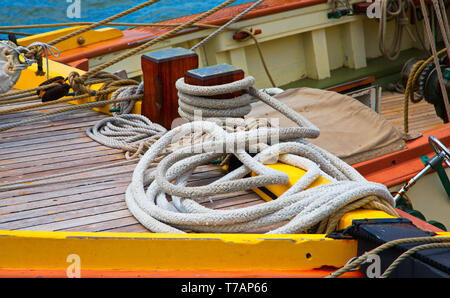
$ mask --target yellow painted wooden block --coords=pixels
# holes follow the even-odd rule
[[[283,163],[276,163],[274,164],[267,164],[266,166],[278,171],[283,172],[288,174],[289,178],[289,183],[282,185],[269,185],[263,188],[258,188],[254,190],[260,197],[267,201],[271,200],[275,197],[279,197],[296,183],[302,177],[306,174],[305,170]],[[309,188],[311,188],[323,184],[329,183],[330,181],[324,177],[320,177],[311,184]],[[256,175],[252,171],[252,176]]]
[[[296,183],[307,172],[302,169],[289,165],[281,163],[276,163],[274,164],[265,165],[271,168],[288,174],[289,178],[289,183],[282,185],[269,185],[263,188],[253,189],[260,197],[267,201],[269,201],[279,197]],[[357,209],[358,210],[351,211],[347,213],[340,219],[337,230],[341,230],[351,225],[353,220],[362,219],[385,218],[395,218],[381,210]],[[320,177],[309,186],[311,188],[331,182],[329,180],[323,177]],[[252,172],[252,177],[256,174]]]

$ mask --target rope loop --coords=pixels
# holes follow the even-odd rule
[[[182,233],[187,230],[196,232],[221,233],[250,232],[263,229],[268,233],[300,233],[312,228],[320,232],[333,232],[344,213],[357,208],[380,209],[396,216],[391,194],[385,186],[367,181],[353,168],[328,152],[308,142],[305,138],[316,138],[320,132],[316,126],[296,112],[270,95],[252,87],[255,79],[248,77],[233,83],[209,87],[187,85],[181,78],[176,84],[179,92],[180,111],[199,109],[203,112],[213,108],[217,111],[235,109],[233,99],[214,99],[206,97],[242,90],[250,102],[258,100],[277,110],[296,123],[297,127],[262,126],[257,120],[224,117],[215,121],[211,118],[190,121],[162,134],[146,135],[155,142],[150,146],[140,145],[147,151],[141,156],[133,174],[132,181],[126,192],[126,202],[130,211],[145,227],[154,232]],[[276,161],[304,169],[307,173],[286,192],[275,200],[253,206],[230,210],[214,210],[200,204],[214,195],[243,191],[276,184],[286,184],[289,180],[287,174],[265,166]],[[189,177],[198,166],[207,165],[221,159],[225,156],[226,161],[232,154],[243,164],[210,184],[198,186],[188,186]],[[307,189],[320,176],[325,177],[330,183]],[[235,129],[244,123],[252,126],[245,129]],[[222,109],[217,106],[222,100],[226,102]],[[158,162],[154,172],[149,169]]]

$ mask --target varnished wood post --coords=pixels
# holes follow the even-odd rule
[[[186,83],[192,85],[202,86],[206,86],[219,85],[233,82],[244,78],[244,71],[238,68],[231,65],[225,64],[220,64],[212,66],[190,70],[185,73],[184,78]],[[215,96],[211,96],[211,98],[219,99],[223,99],[236,97],[242,95],[242,91],[238,91],[230,94],[219,95]]]
[[[152,121],[162,125],[169,130],[173,120],[179,117],[178,112],[178,99],[177,90],[175,86],[175,82],[184,75],[187,70],[198,68],[198,57],[195,52],[182,48],[172,48],[156,51],[141,56],[141,61],[144,83],[144,98],[142,104],[141,113]]]

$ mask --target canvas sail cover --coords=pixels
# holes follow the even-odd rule
[[[288,90],[273,96],[304,116],[317,126],[320,130],[320,136],[316,139],[309,139],[310,142],[328,151],[350,164],[361,162],[406,148],[402,134],[389,122],[370,108],[349,96],[330,91],[310,88],[299,88]],[[245,118],[278,118],[280,127],[288,127],[297,125],[285,116],[264,104],[259,102],[254,104],[252,110]]]

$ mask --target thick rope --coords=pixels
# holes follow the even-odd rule
[[[119,149],[125,151],[125,155],[127,159],[134,159],[140,157],[158,139],[168,131],[159,124],[153,123],[144,116],[135,114],[124,114],[113,117],[105,118],[86,130],[86,134],[91,138],[101,144],[109,147]]]
[[[154,232],[182,233],[185,229],[200,232],[245,232],[276,224],[282,225],[268,233],[294,233],[303,231],[316,225],[324,226],[325,230],[331,230],[323,221],[328,221],[334,226],[336,219],[329,221],[330,216],[349,205],[369,197],[380,204],[389,206],[393,210],[392,196],[385,186],[367,181],[353,168],[328,152],[308,142],[303,138],[316,138],[320,131],[309,121],[269,95],[251,87],[254,81],[248,78],[236,83],[211,87],[191,86],[190,94],[196,96],[207,94],[230,93],[238,84],[250,95],[264,102],[284,114],[300,126],[285,128],[272,128],[262,127],[250,130],[228,133],[222,127],[211,121],[196,121],[179,126],[166,133],[155,142],[141,158],[133,174],[132,182],[127,189],[126,196],[127,205],[132,213],[145,227]],[[289,180],[286,174],[264,166],[266,162],[278,161],[308,170],[306,174],[292,187],[276,200],[250,207],[232,210],[212,210],[201,205],[197,202],[212,195],[221,194],[275,184],[284,184]],[[223,155],[225,148],[242,162],[242,166],[209,185],[194,187],[186,186],[189,176],[197,166],[207,164]],[[208,141],[198,144],[188,144],[171,152],[160,161],[155,172],[148,173],[149,167],[173,141],[193,134],[195,132],[205,134],[210,137]],[[305,189],[321,175],[329,179],[331,183],[309,189]],[[177,84],[182,94],[186,92],[184,84]],[[245,178],[251,171],[255,172],[258,176]],[[256,154],[253,158],[248,154],[252,149]],[[166,195],[171,195],[172,205]],[[229,120],[220,118],[218,123]],[[212,108],[203,105],[202,109]]]
[[[0,131],[4,131],[18,126],[24,125],[38,121],[47,120],[59,116],[69,114],[76,110],[83,109],[89,109],[95,107],[102,107],[114,103],[142,99],[142,95],[136,95],[126,98],[118,98],[110,100],[104,101],[96,101],[78,105],[74,105],[67,107],[61,108],[54,111],[42,114],[32,117],[21,120],[16,122],[0,125]]]
[[[175,84],[178,91],[179,100],[178,101],[179,107],[178,112],[180,116],[192,122],[195,118],[194,111],[201,112],[201,117],[206,118],[219,118],[223,119],[233,117],[233,118],[242,117],[248,114],[251,110],[251,106],[250,104],[257,101],[254,97],[247,93],[235,98],[215,100],[216,99],[207,99],[211,96],[234,92],[246,89],[255,82],[254,78],[249,76],[241,80],[228,84],[224,84],[219,87],[215,86],[214,87],[196,86],[186,84],[183,78],[178,79]]]
[[[434,58],[432,55],[428,59],[419,61],[413,66],[408,78],[407,83],[405,87],[404,98],[404,107],[403,111],[404,117],[404,134],[408,136],[409,130],[409,100],[413,103],[418,103],[424,98],[422,97],[416,100],[415,95],[416,87],[419,79],[422,72],[429,64],[433,62]],[[447,49],[443,49],[436,53],[439,56],[445,53]]]

